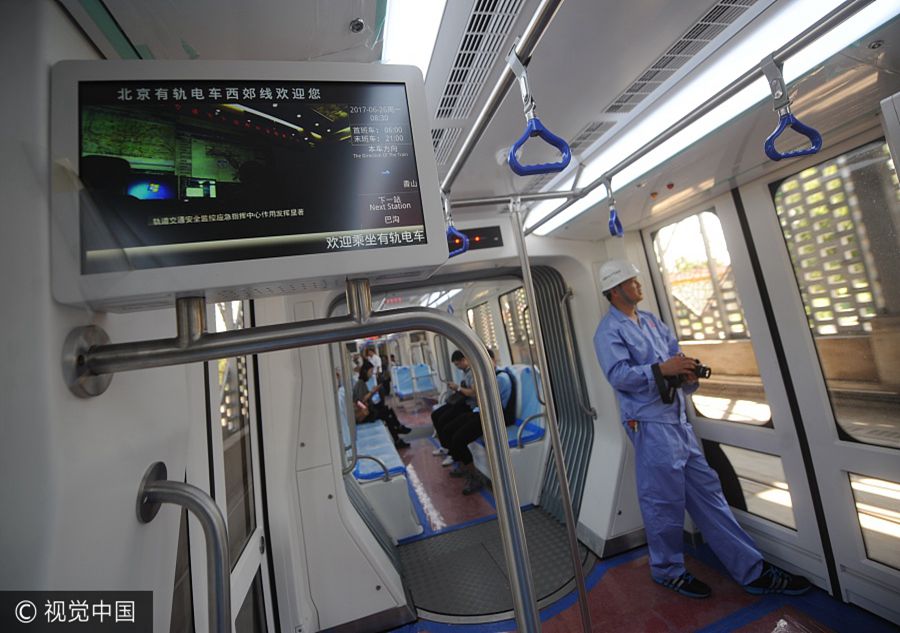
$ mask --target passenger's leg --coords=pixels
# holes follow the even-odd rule
[[[690,451],[685,471],[687,509],[709,546],[737,582],[744,585],[758,578],[763,568],[763,558],[750,537],[737,522],[722,492],[720,481],[716,473],[708,464],[697,442],[690,424],[677,427],[684,435]]]
[[[675,425],[650,422],[639,422],[637,431],[626,430],[635,447],[637,485],[639,502],[648,544],[651,573],[654,579],[661,581],[676,578],[685,572],[683,551],[685,496],[684,469],[686,454],[675,432]]]
[[[473,457],[467,445],[478,439],[483,433],[480,415],[476,413],[469,413],[461,418],[462,422],[457,426],[450,442],[450,454],[461,466],[461,470],[465,476],[466,483],[462,491],[464,495],[472,494],[483,487],[482,480],[473,463]]]

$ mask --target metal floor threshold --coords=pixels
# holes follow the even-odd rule
[[[497,519],[407,544],[398,547],[405,584],[409,590],[419,617],[432,621],[448,623],[481,623],[498,621],[511,618],[513,605]],[[522,512],[530,563],[539,607],[544,607],[570,592],[574,587],[574,582],[565,527],[541,508],[535,507]],[[580,546],[583,566],[588,569],[594,564],[594,557],[584,546]]]

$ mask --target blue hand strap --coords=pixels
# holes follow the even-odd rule
[[[458,248],[450,251],[449,257],[454,257],[467,251],[469,247],[469,238],[463,233],[458,230],[454,226],[450,225],[447,230],[447,236],[449,240],[456,239],[461,239],[461,246]]]
[[[525,176],[559,172],[567,167],[571,159],[571,149],[565,140],[555,135],[544,126],[536,116],[527,120],[525,132],[512,146],[508,155],[508,163],[511,169],[519,176]],[[530,165],[522,165],[515,155],[528,139],[537,136],[560,151],[562,155],[560,161],[553,163],[545,163]]]
[[[618,237],[623,237],[624,233],[623,226],[617,215],[617,211],[614,205],[611,203],[609,213],[609,229],[611,236]]]
[[[817,130],[802,123],[789,111],[781,114],[778,126],[766,140],[764,146],[766,155],[773,161],[778,161],[782,159],[816,154],[821,150],[823,142],[822,136]],[[775,146],[775,142],[788,127],[808,138],[811,143],[810,147],[786,152],[779,152]]]

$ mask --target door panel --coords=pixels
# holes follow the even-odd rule
[[[680,250],[693,255],[681,257],[680,267],[684,277],[705,285],[706,302],[688,296],[685,304],[695,301],[692,316],[667,300],[660,300],[660,310],[689,355],[697,357],[712,368],[712,384],[719,390],[705,395],[703,385],[697,394],[710,398],[688,406],[688,413],[696,432],[710,450],[710,461],[717,462],[723,485],[732,488],[729,501],[739,522],[749,532],[769,560],[806,575],[819,586],[830,589],[827,567],[791,407],[750,257],[732,195],[726,194],[678,219],[703,215],[703,230],[682,231]],[[673,267],[659,257],[651,271],[656,287],[670,294],[675,280],[666,278]],[[653,235],[663,235],[665,225],[658,225],[643,233],[647,252],[659,254],[653,243]],[[687,322],[699,318],[700,328]]]
[[[900,482],[900,450],[871,443],[872,435],[860,435],[858,425],[852,434],[838,424],[830,395],[847,396],[865,385],[838,383],[821,344],[841,334],[837,313],[818,318],[814,312],[832,307],[812,304],[817,288],[808,287],[802,257],[790,257],[798,245],[788,213],[792,203],[784,201],[780,218],[773,195],[781,184],[800,174],[799,182],[807,182],[815,166],[827,182],[835,173],[824,174],[829,164],[853,162],[860,145],[877,140],[877,130],[868,137],[834,147],[830,154],[796,162],[773,176],[741,188],[748,227],[759,254],[759,263],[786,357],[790,359],[789,370],[809,444],[812,464],[821,494],[823,521],[827,526],[843,598],[896,621],[900,620],[900,571],[890,566],[882,557],[872,558],[873,551],[882,551],[873,540],[893,539],[895,552],[899,542],[896,482]],[[846,192],[848,184],[859,204],[865,194],[865,182],[845,169],[846,181],[832,190]],[[893,434],[900,424],[896,407],[872,422],[886,425],[885,430]],[[850,280],[827,280],[825,289],[833,304],[843,301],[842,292],[832,296],[831,292]],[[818,256],[829,262],[833,252],[826,250],[832,237],[826,229],[825,240],[816,240]],[[863,211],[847,214],[869,228]],[[866,330],[862,328],[850,344],[863,345]],[[881,274],[890,276],[888,284],[897,282],[897,267]],[[856,324],[867,321],[869,312],[857,312]],[[856,257],[858,245],[848,245],[847,256]],[[884,203],[875,209],[885,214],[892,208]],[[835,239],[855,233],[848,230],[840,230]],[[891,353],[882,342],[879,351]],[[842,416],[842,404],[837,403],[838,416]],[[843,321],[846,327],[854,326],[850,319]],[[842,344],[852,337],[845,332]],[[829,216],[823,211],[816,221]],[[814,185],[806,193],[816,193]],[[821,328],[832,323],[836,328]],[[836,394],[836,385],[844,390]],[[782,222],[789,223],[785,232]],[[896,240],[896,233],[887,235]]]

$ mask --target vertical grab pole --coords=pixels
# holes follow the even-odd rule
[[[534,332],[537,365],[543,377],[541,382],[546,403],[547,425],[553,451],[565,516],[565,521],[577,592],[577,596],[584,633],[591,633],[591,624],[585,582],[578,543],[571,497],[560,437],[553,393],[550,384],[550,375],[544,345],[533,282],[525,241],[521,211],[521,203],[517,198],[510,201],[510,215],[521,267],[527,303],[530,307],[532,326]]]

